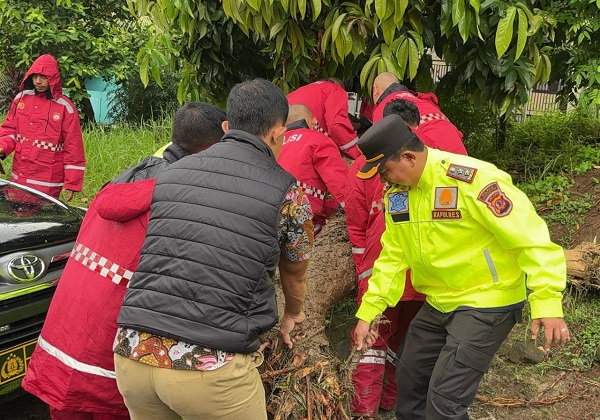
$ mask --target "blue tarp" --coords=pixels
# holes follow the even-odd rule
[[[112,99],[117,88],[117,87],[113,81],[105,81],[102,77],[98,77],[91,79],[86,79],[85,82],[86,89],[90,96],[90,100],[93,108],[96,122],[101,123],[110,124],[114,122],[109,116],[109,113],[112,107]]]

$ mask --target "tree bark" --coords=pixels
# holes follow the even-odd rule
[[[573,249],[565,251],[567,262],[567,273],[569,277],[569,282],[576,287],[586,289],[596,289],[600,290],[600,245],[593,243],[588,243],[584,242]]]

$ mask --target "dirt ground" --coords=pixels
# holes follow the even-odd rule
[[[576,226],[576,230],[571,239],[570,244],[567,248],[572,248],[583,242],[600,242],[600,166],[595,168],[575,178],[575,183],[569,190],[572,194],[572,199],[582,198],[587,194],[592,196],[594,200],[594,204],[591,209],[587,212],[583,223]],[[550,227],[553,240],[557,240],[566,234],[567,230],[562,225],[554,225]]]
[[[529,374],[525,377],[519,374],[518,366],[508,361],[508,354],[511,343],[526,336],[525,325],[517,325],[496,357],[489,372],[480,386],[477,400],[470,410],[473,419],[483,420],[508,419],[539,420],[543,419],[562,420],[600,420],[600,352],[592,369],[585,372],[575,370],[565,371],[554,369],[547,371],[539,370]],[[600,233],[600,167],[575,178],[575,184],[569,190],[574,198],[582,197],[586,194],[593,196],[594,204],[586,214],[584,222],[578,226],[571,239],[569,248],[573,248],[583,242],[598,242]],[[557,242],[567,231],[565,227],[557,224],[550,227],[552,238]],[[600,300],[600,293],[594,295]]]

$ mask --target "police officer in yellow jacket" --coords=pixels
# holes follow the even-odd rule
[[[524,193],[514,186],[509,175],[487,162],[426,147],[398,115],[390,115],[373,125],[359,140],[358,147],[368,160],[357,176],[366,179],[378,175],[390,185],[385,195],[385,216],[386,230],[382,237],[383,250],[375,263],[369,285],[356,315],[359,320],[354,334],[359,348],[371,345],[376,335],[369,323],[389,306],[395,306],[403,294],[406,270],[412,268],[412,286],[427,297],[427,301],[410,325],[401,349],[396,376],[398,394],[396,412],[397,419],[468,419],[467,409],[474,399],[481,378],[488,369],[494,355],[516,322],[520,321],[525,300],[529,301],[532,319],[532,337],[536,339],[541,326],[545,334],[544,349],[563,344],[569,339],[569,331],[562,317],[562,293],[566,284],[566,263],[563,248],[551,242],[548,229]]]

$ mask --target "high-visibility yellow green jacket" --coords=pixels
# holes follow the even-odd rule
[[[491,164],[473,158],[428,148],[428,156],[423,173],[416,187],[393,185],[384,196],[386,230],[382,237],[383,250],[375,263],[369,285],[356,316],[369,323],[387,307],[396,305],[403,293],[406,270],[411,267],[413,288],[427,296],[427,302],[439,311],[446,313],[457,309],[474,308],[500,308],[521,303],[527,298],[530,302],[532,318],[562,317],[562,292],[566,285],[566,262],[563,249],[551,241],[547,225],[537,214],[528,197],[512,184],[511,177]]]

